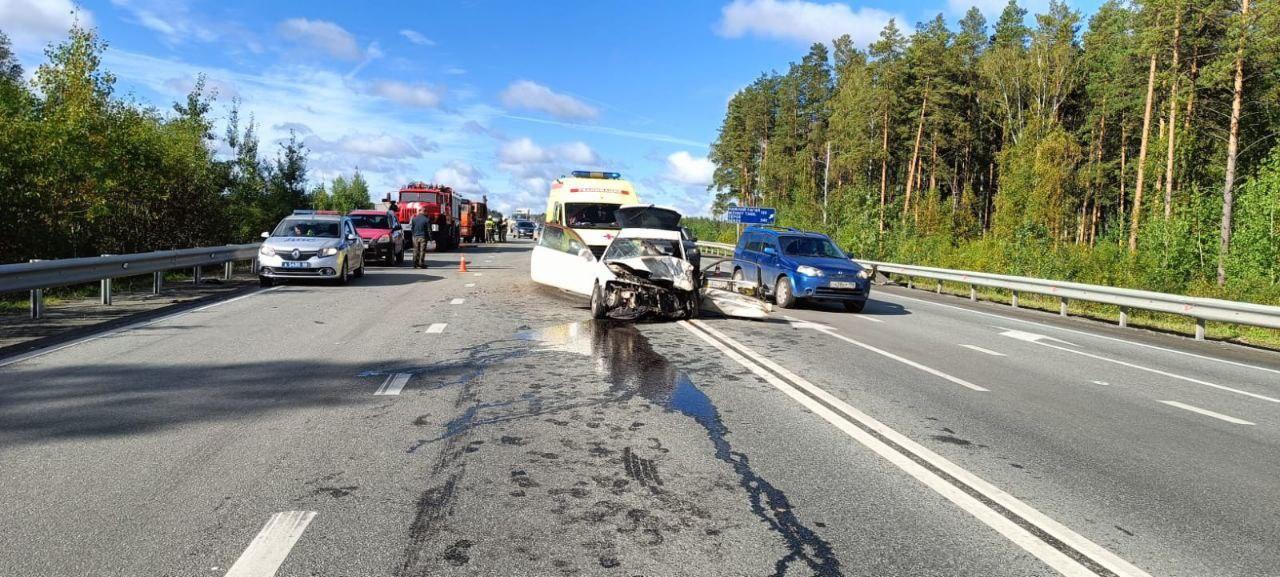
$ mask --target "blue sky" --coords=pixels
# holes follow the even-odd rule
[[[975,3],[993,20],[1006,0],[878,0],[847,3],[793,0],[519,2],[515,1],[425,2],[300,2],[153,0],[0,0],[0,29],[10,35],[29,74],[41,60],[41,47],[62,37],[73,18],[95,26],[110,45],[103,62],[118,78],[117,91],[163,108],[186,93],[197,74],[204,73],[220,95],[215,109],[221,122],[232,97],[242,100],[242,117],[253,113],[267,151],[293,129],[311,150],[312,178],[318,182],[360,167],[378,198],[409,180],[439,180],[475,197],[485,193],[499,209],[542,208],[550,179],[577,168],[617,169],[636,182],[642,199],[701,215],[708,209],[710,165],[705,158],[729,97],[765,70],[784,70],[813,40],[826,41],[846,31],[863,45],[892,17],[907,28],[941,12],[953,21]],[[1097,0],[1069,2],[1087,14],[1097,7]],[[1041,9],[1048,0],[1028,0],[1023,6]]]

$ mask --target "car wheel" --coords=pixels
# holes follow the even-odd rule
[[[685,318],[689,320],[698,318],[700,311],[700,299],[698,293],[695,291],[686,302]]]
[[[356,278],[360,278],[364,276],[365,272],[365,264],[362,259],[361,266],[354,271],[354,275]]]
[[[340,270],[340,273],[336,280],[336,284],[341,285],[345,285],[349,282],[348,266],[346,262],[344,262]]]
[[[782,308],[792,308],[795,304],[795,298],[789,277],[785,276],[780,276],[775,285],[775,299],[778,306]]]
[[[734,292],[741,292],[741,283],[744,279],[744,274],[741,268],[735,268],[732,274],[732,279],[734,282],[733,286],[734,288]]]
[[[274,286],[275,282],[275,279],[265,276],[260,276],[259,279],[260,287],[267,288]]]
[[[845,301],[843,304],[845,311],[853,313],[859,313],[863,311],[866,305],[866,301]]]
[[[593,319],[602,319],[606,318],[608,312],[604,301],[605,297],[602,289],[598,281],[593,287],[591,298],[591,314]]]

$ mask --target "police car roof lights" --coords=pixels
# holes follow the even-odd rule
[[[621,173],[616,172],[588,171],[576,170],[571,173],[573,177],[582,178],[607,179],[621,179]]]

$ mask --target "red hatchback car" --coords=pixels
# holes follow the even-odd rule
[[[366,261],[379,260],[387,264],[403,264],[404,254],[408,244],[403,231],[393,211],[387,210],[353,210],[348,215],[366,245],[364,256]]]

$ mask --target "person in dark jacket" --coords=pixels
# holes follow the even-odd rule
[[[414,256],[414,268],[427,268],[425,258],[431,226],[430,219],[425,213],[425,208],[419,208],[418,212],[411,221],[411,229],[413,238]]]

